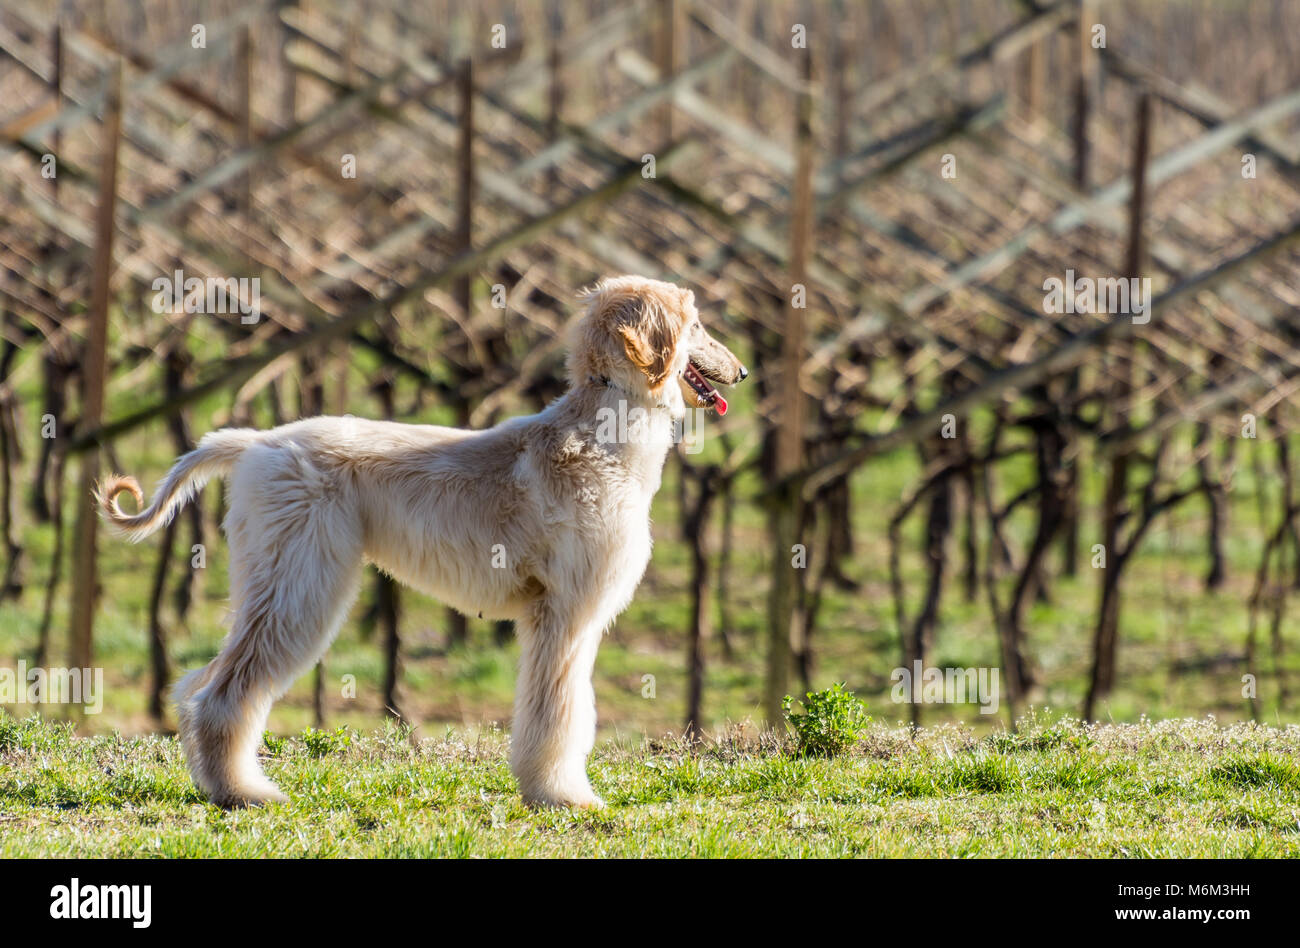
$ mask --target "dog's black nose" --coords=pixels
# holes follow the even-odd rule
[[[739,371],[739,376],[738,381],[742,381],[746,379],[749,373],[745,366],[741,365]]]

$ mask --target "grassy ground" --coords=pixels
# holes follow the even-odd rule
[[[345,729],[270,739],[264,764],[292,801],[262,809],[226,812],[204,803],[192,787],[175,740],[159,736],[77,738],[67,726],[0,715],[0,856],[875,856],[1300,856],[1300,729],[1186,720],[1090,726],[1041,714],[1016,732],[980,736],[953,724],[918,732],[875,724],[847,754],[827,761],[793,758],[789,744],[729,731],[695,751],[675,741],[600,744],[588,769],[607,806],[598,812],[529,811],[521,803],[506,763],[505,740],[498,732],[417,740],[393,727],[364,737]]]

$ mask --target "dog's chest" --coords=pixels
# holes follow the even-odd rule
[[[631,441],[611,444],[573,434],[563,444],[558,463],[550,466],[552,474],[562,471],[547,507],[547,520],[553,523],[568,522],[576,532],[575,540],[586,553],[586,559],[600,576],[599,581],[619,599],[629,597],[639,582],[651,555],[650,515],[653,498],[658,489],[668,448]]]
[[[609,573],[621,577],[631,576],[633,589],[649,560],[652,546],[650,516],[653,493],[635,477],[605,485],[603,489],[595,492],[586,510],[587,528],[609,567]]]
[[[650,512],[653,495],[641,489],[639,485],[627,484],[623,490],[603,490],[595,492],[586,511],[592,527],[608,536],[612,542],[622,542],[640,547],[650,537]]]

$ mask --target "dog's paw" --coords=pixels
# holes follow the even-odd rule
[[[288,803],[290,798],[283,792],[272,784],[267,791],[260,795],[260,799],[253,801],[253,805],[262,805],[276,803]]]
[[[230,809],[259,806],[276,803],[286,803],[290,798],[275,785],[267,780],[256,784],[235,788],[223,793],[213,794],[212,801],[218,805]]]
[[[538,809],[580,809],[599,810],[605,807],[605,802],[588,787],[583,789],[543,791],[524,794],[524,801],[528,806]]]

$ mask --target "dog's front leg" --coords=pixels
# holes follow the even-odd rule
[[[586,759],[594,744],[596,719],[592,672],[603,628],[574,623],[548,603],[541,603],[518,621],[517,629],[522,648],[511,741],[511,764],[526,802],[536,806],[598,807],[603,805],[590,786],[586,771]]]

